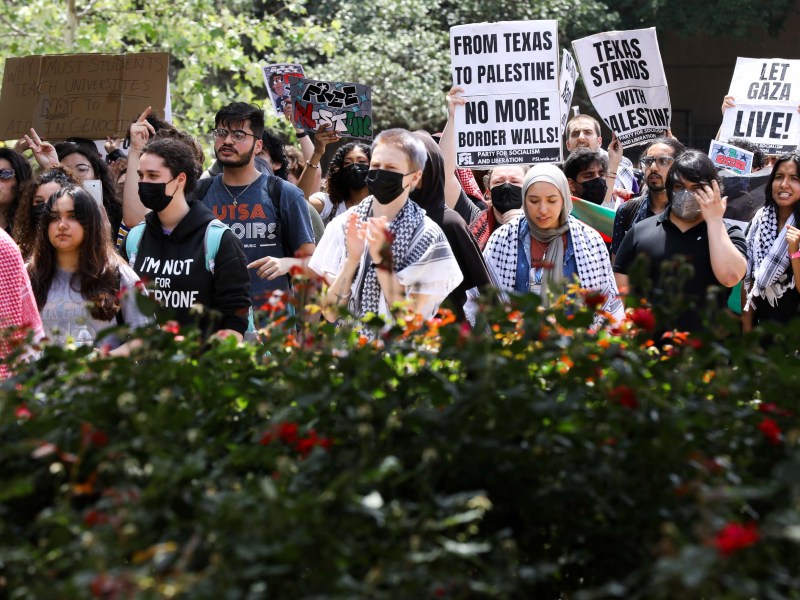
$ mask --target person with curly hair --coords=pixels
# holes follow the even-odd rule
[[[12,236],[15,217],[20,198],[21,186],[32,177],[32,170],[29,163],[21,154],[10,148],[0,148],[0,227]]]
[[[331,160],[327,179],[324,185],[324,191],[316,193],[310,196],[309,201],[319,213],[326,225],[335,217],[343,213],[350,208],[358,204],[369,195],[366,180],[371,157],[371,151],[368,145],[357,142],[351,142],[338,148]]]

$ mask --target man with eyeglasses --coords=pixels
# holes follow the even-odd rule
[[[274,290],[288,290],[290,286],[289,274],[292,267],[305,265],[315,248],[314,236],[305,199],[299,188],[257,168],[255,161],[263,146],[264,114],[260,108],[246,103],[235,102],[222,108],[215,116],[214,149],[217,160],[222,167],[222,174],[199,186],[196,194],[214,213],[216,217],[229,226],[242,243],[251,271],[251,295],[254,309],[258,310],[267,301]]]
[[[640,197],[632,199],[619,207],[616,213],[614,223],[611,248],[612,262],[628,230],[635,224],[645,219],[659,214],[663,212],[668,202],[666,188],[667,174],[675,159],[685,151],[685,147],[674,138],[662,137],[651,142],[646,146],[640,161],[644,174],[645,188],[644,192]]]

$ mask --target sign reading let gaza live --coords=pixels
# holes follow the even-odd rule
[[[767,154],[779,154],[795,151],[800,141],[800,116],[797,112],[797,107],[800,102],[800,60],[768,59],[756,59],[739,57],[737,61],[729,93],[735,100],[735,107],[725,110],[720,136],[724,140],[734,137],[744,138],[756,144]]]
[[[586,88],[596,110],[624,146],[640,145],[663,135],[670,126],[671,112],[669,93],[662,63],[655,28],[596,34],[573,42],[573,47]]]
[[[454,117],[457,152],[458,167],[478,168],[517,163],[553,162],[560,159],[561,148],[559,135],[560,107],[558,84],[558,57],[557,22],[553,20],[472,24],[454,27],[450,31],[450,41],[453,84],[464,89],[465,106],[456,106]]]

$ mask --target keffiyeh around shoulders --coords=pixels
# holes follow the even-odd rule
[[[748,292],[744,310],[750,309],[756,296],[763,298],[774,307],[787,290],[796,286],[793,277],[785,285],[778,282],[791,264],[788,255],[788,243],[786,239],[786,227],[778,231],[777,212],[774,205],[766,205],[757,212],[748,229],[746,237],[747,249],[747,270],[744,282]],[[794,213],[786,221],[786,226],[794,226],[795,222]]]

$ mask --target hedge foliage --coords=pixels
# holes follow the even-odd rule
[[[774,331],[770,350],[760,350],[758,333],[742,339],[722,314],[713,330],[698,337],[677,333],[652,341],[657,316],[642,307],[614,332],[586,333],[598,298],[586,295],[580,311],[542,310],[532,298],[514,298],[512,305],[487,308],[472,332],[444,312],[431,323],[402,319],[390,328],[373,319],[370,337],[351,327],[276,319],[260,345],[235,345],[232,340],[207,346],[168,327],[143,332],[144,348],[132,359],[90,358],[88,349],[50,348],[0,389],[0,598],[75,598],[572,598],[800,598],[800,464],[798,410],[800,324]]]

